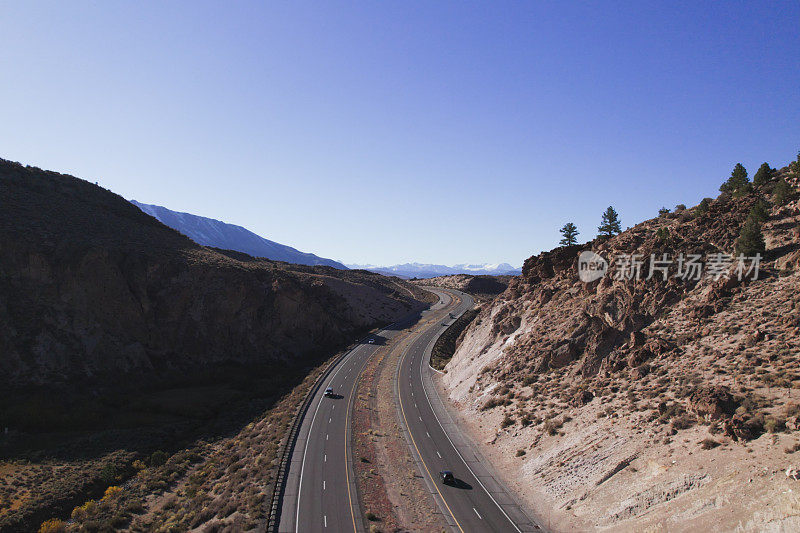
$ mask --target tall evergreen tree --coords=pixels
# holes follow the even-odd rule
[[[765,250],[765,244],[761,228],[761,224],[756,216],[750,215],[747,219],[741,229],[740,235],[736,242],[736,253],[749,257],[755,256],[757,253],[763,254]]]
[[[602,216],[601,224],[598,228],[599,236],[610,237],[621,232],[621,222],[617,213],[613,207],[609,206]]]
[[[564,245],[569,246],[573,245],[577,243],[577,236],[579,233],[575,224],[571,222],[568,222],[559,230],[563,237],[560,241],[560,245]]]
[[[754,176],[753,180],[753,184],[757,186],[764,185],[769,182],[771,178],[774,171],[768,163],[764,162],[759,168]]]
[[[730,177],[727,181],[720,186],[720,191],[725,192],[735,192],[745,187],[749,183],[747,171],[741,163],[737,163],[734,168]]]
[[[776,185],[773,194],[773,200],[775,205],[782,206],[788,201],[790,192],[790,187],[783,177],[781,178]]]
[[[755,218],[759,223],[763,223],[768,219],[769,215],[769,209],[767,204],[763,199],[759,199],[752,207],[749,213],[749,217]]]

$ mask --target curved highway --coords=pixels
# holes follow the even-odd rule
[[[278,529],[281,533],[332,532],[364,532],[364,517],[359,507],[350,453],[351,423],[355,386],[366,363],[379,346],[386,343],[400,331],[418,320],[420,312],[415,312],[404,319],[364,338],[333,367],[313,399],[304,417],[291,454],[286,485],[281,502]],[[334,397],[324,397],[324,390],[329,387],[333,389]],[[440,309],[440,303],[431,308]]]
[[[435,289],[440,301],[424,312],[439,318],[420,325],[402,354],[398,368],[395,395],[399,418],[413,455],[431,493],[452,529],[459,532],[506,531],[532,531],[537,529],[485,469],[457,430],[451,429],[453,425],[430,381],[431,368],[428,363],[433,343],[452,320],[448,313],[458,316],[473,306],[472,298],[466,294]],[[365,519],[359,506],[351,455],[351,421],[355,387],[365,364],[380,345],[387,343],[404,328],[419,321],[419,312],[365,338],[333,367],[314,397],[304,417],[291,453],[287,480],[280,506],[278,532],[287,533],[365,531]],[[442,485],[438,478],[439,470],[452,470],[457,480],[454,485]],[[330,386],[335,397],[324,397],[324,390]]]
[[[530,520],[477,456],[473,448],[456,427],[432,384],[431,373],[435,371],[429,366],[430,352],[435,341],[452,321],[447,314],[444,321],[436,322],[409,344],[401,358],[397,375],[398,408],[417,464],[445,518],[455,532],[480,532],[487,531],[508,532],[537,531],[541,528]],[[458,317],[473,306],[473,298],[457,291],[433,290],[446,305],[450,306],[454,316]],[[443,484],[438,473],[444,470],[452,471],[456,482]]]

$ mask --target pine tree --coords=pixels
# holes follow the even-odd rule
[[[789,184],[782,177],[775,186],[773,200],[776,205],[781,206],[785,204],[789,199],[790,189]]]
[[[771,178],[774,171],[768,163],[764,162],[759,168],[754,176],[753,180],[753,184],[757,186],[762,186],[769,182]]]
[[[740,235],[736,242],[736,254],[742,254],[747,257],[751,257],[757,254],[763,254],[765,250],[765,244],[761,229],[761,224],[756,217],[752,215],[748,217],[741,230]]]
[[[609,206],[602,216],[601,224],[598,228],[599,236],[610,237],[621,232],[621,222],[617,213],[612,206]]]
[[[755,218],[759,223],[763,223],[768,219],[769,215],[769,210],[767,204],[760,198],[754,205],[751,209],[749,216]]]
[[[745,187],[749,182],[746,169],[741,163],[737,163],[734,168],[729,179],[719,187],[721,192],[735,192]]]
[[[577,243],[577,236],[579,233],[575,224],[571,222],[568,222],[559,230],[563,236],[559,243],[561,245],[569,246],[573,245]]]

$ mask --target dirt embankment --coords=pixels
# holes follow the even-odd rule
[[[788,204],[774,205],[772,192],[780,176],[796,186],[796,176],[785,167],[768,183],[741,195],[723,195],[700,206],[652,219],[608,240],[554,250],[526,260],[522,275],[480,313],[464,334],[440,384],[483,450],[537,514],[547,509],[552,526],[558,530],[793,530],[800,524],[800,482],[784,473],[800,464],[800,393],[800,295],[800,205],[794,188]],[[647,277],[652,255],[701,254],[731,253],[744,221],[759,201],[767,204],[763,232],[767,250],[757,280],[737,278],[734,262],[719,279],[694,279]],[[585,284],[577,278],[577,255],[589,249],[611,260],[611,272],[600,280]],[[619,254],[641,254],[644,276],[640,279],[614,279]]]

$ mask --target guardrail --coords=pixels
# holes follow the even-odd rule
[[[280,511],[289,471],[289,463],[295,446],[298,433],[305,415],[315,396],[332,369],[336,367],[342,359],[352,352],[358,345],[349,348],[328,364],[326,368],[315,380],[295,414],[285,443],[282,450],[275,483],[270,501],[268,520],[266,531],[273,533],[277,533],[279,528]]]

